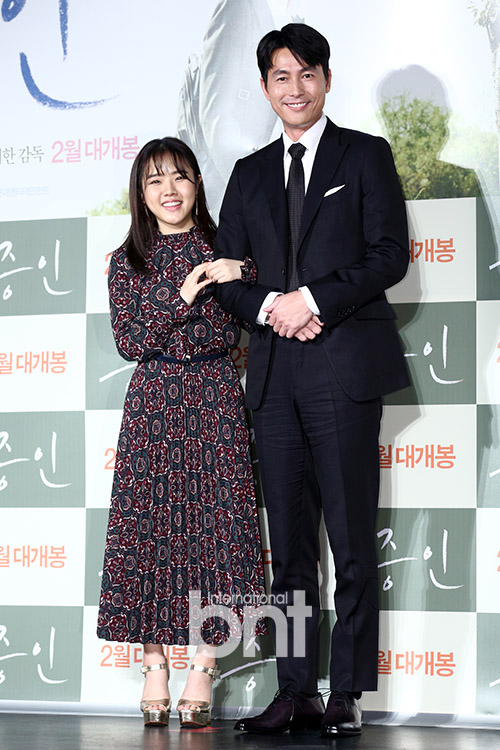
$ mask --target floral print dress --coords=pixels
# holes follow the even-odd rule
[[[189,644],[189,592],[200,591],[202,607],[215,601],[224,602],[241,621],[242,603],[257,602],[265,595],[258,520],[243,395],[236,368],[230,356],[188,364],[155,360],[158,353],[184,360],[187,355],[209,355],[237,346],[239,335],[238,323],[218,305],[209,287],[201,291],[190,308],[178,292],[192,267],[212,258],[212,251],[199,230],[195,228],[173,236],[157,233],[148,261],[148,275],[136,273],[128,261],[124,247],[114,252],[110,263],[109,284],[112,329],[118,350],[125,359],[138,361],[127,391],[118,444],[107,535],[97,631],[99,637],[116,641],[174,644]],[[205,620],[201,633],[206,643],[221,644],[227,636],[227,625],[217,616]]]

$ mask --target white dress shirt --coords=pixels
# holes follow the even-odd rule
[[[308,187],[318,146],[327,123],[327,119],[324,112],[318,121],[302,134],[298,142],[302,144],[306,149],[302,158],[302,163],[304,171],[304,185],[306,194]],[[285,187],[287,186],[289,173],[292,159],[289,150],[290,146],[294,143],[284,131],[282,137],[283,138],[284,150],[283,163],[285,183]],[[270,305],[274,299],[283,293],[274,291],[267,294],[257,316],[257,324],[264,325],[267,323],[268,314],[264,312],[264,308]],[[314,314],[319,315],[320,312],[312,294],[306,285],[299,288],[304,297],[306,303],[309,308]]]

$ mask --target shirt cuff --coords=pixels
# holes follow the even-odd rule
[[[298,288],[302,294],[306,303],[309,308],[314,314],[318,316],[320,315],[320,311],[318,307],[312,294],[307,286],[303,286]]]
[[[266,325],[268,316],[268,313],[264,312],[264,308],[268,307],[275,299],[276,297],[281,295],[283,293],[274,291],[268,293],[265,298],[262,304],[257,317],[256,322],[259,325]]]

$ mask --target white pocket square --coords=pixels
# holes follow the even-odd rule
[[[341,189],[345,187],[345,184],[330,188],[324,195],[325,199],[328,196],[333,194],[341,190]]]

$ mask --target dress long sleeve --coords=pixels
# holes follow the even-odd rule
[[[188,231],[174,235],[164,235],[157,233],[147,260],[147,274],[137,273],[130,264],[124,246],[112,254],[108,279],[112,329],[118,351],[125,360],[144,362],[153,358],[160,353],[180,359],[197,354],[214,352],[234,348],[238,342],[239,334],[236,320],[219,306],[214,298],[212,285],[201,289],[192,305],[188,306],[179,293],[188,274],[199,264],[213,259],[212,251],[199,229],[195,227]]]
[[[127,259],[125,250],[121,248],[112,255],[110,264],[108,282],[112,329],[118,351],[123,358],[130,361],[148,359],[156,353],[163,353],[167,347],[175,327],[200,316],[199,304],[195,302],[191,307],[185,303],[173,282],[163,278],[161,285],[154,277],[150,278],[134,271]]]

